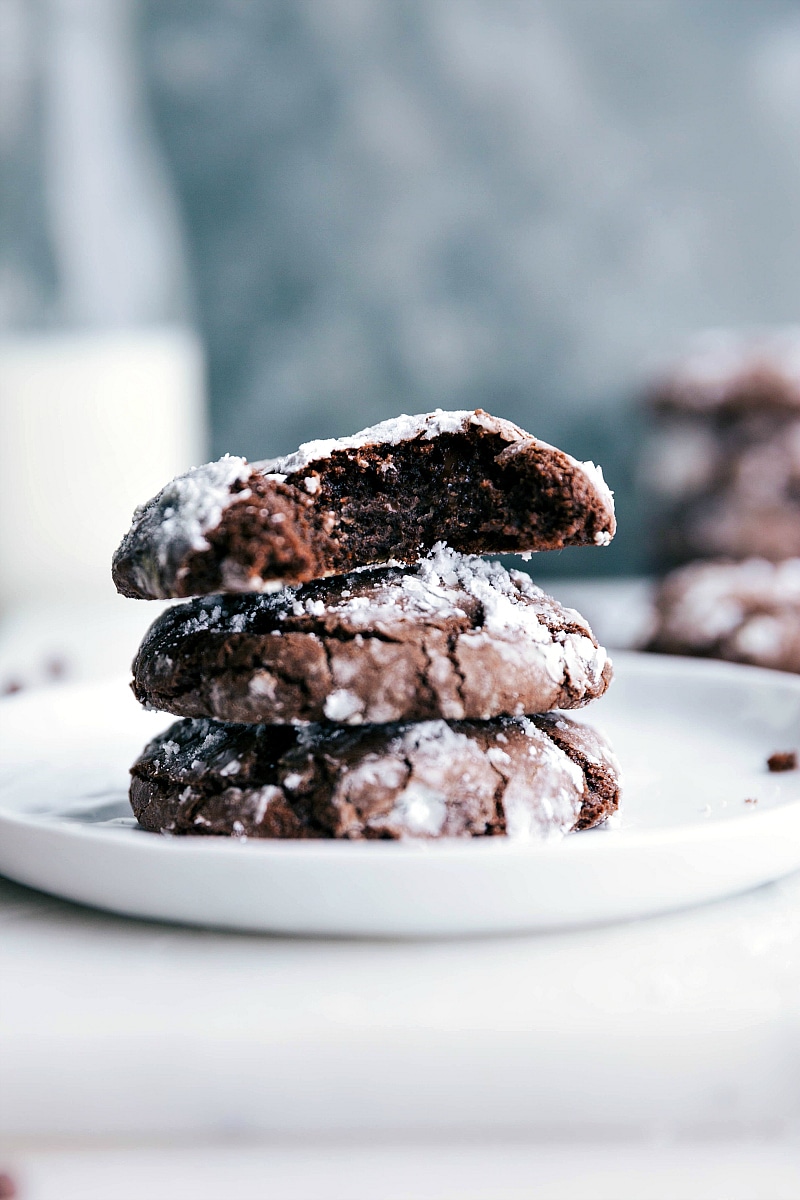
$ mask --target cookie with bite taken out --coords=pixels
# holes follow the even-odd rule
[[[418,416],[402,416],[338,440],[308,443],[289,456],[256,463],[229,456],[180,476],[136,512],[133,523],[114,556],[112,574],[118,591],[133,598],[168,598],[228,592],[258,592],[335,575],[391,560],[412,564],[441,540],[462,553],[532,552],[576,545],[607,545],[615,531],[613,499],[598,467],[580,462],[509,423],[481,411],[436,412]]]

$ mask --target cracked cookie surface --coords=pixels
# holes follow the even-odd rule
[[[508,422],[481,411],[437,412],[416,416],[399,416],[348,438],[306,444],[290,456],[252,464],[231,455],[178,477],[135,513],[133,524],[114,556],[112,574],[119,593],[145,599],[183,597],[228,592],[258,592],[338,574],[392,559],[412,563],[442,539],[463,553],[529,552],[578,545],[607,545],[615,531],[613,498],[597,466],[580,462]]]
[[[582,617],[539,590],[527,574],[438,546],[417,566],[366,570],[265,596],[220,596],[200,599],[168,609],[150,628],[134,661],[133,691],[143,704],[180,715],[238,722],[297,723],[327,720],[347,724],[382,723],[405,720],[488,718],[578,708],[603,694],[612,678],[611,662]]]
[[[500,718],[485,722],[439,720],[355,728],[326,725],[302,727],[226,724],[207,719],[179,721],[149,743],[133,767],[130,797],[134,813],[145,830],[178,834],[268,838],[423,839],[446,837],[506,836],[516,839],[548,839],[599,823],[616,810],[619,796],[619,769],[611,749],[598,732],[561,715],[534,718]]]

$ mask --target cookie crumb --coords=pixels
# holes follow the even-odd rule
[[[52,656],[46,662],[44,667],[45,673],[49,679],[54,680],[64,679],[68,673],[68,667],[66,661],[62,658],[58,656]]]
[[[797,753],[793,751],[775,752],[768,758],[767,763],[769,771],[774,773],[795,770],[797,769]]]
[[[745,803],[748,804],[753,804],[753,805],[758,803],[758,798],[754,798],[750,797],[752,798],[745,798]]]

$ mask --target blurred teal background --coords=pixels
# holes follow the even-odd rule
[[[212,455],[228,450],[256,457],[285,452],[306,438],[346,433],[400,411],[483,406],[578,455],[600,460],[619,500],[620,534],[608,552],[548,555],[541,573],[632,573],[646,561],[635,477],[641,422],[634,404],[651,371],[699,327],[796,322],[800,308],[800,8],[794,0],[257,0],[1,0],[5,113],[2,124],[0,316],[10,326],[71,320],[59,299],[61,251],[47,239],[70,239],[69,221],[53,230],[46,184],[59,143],[58,122],[47,116],[48,41],[55,26],[77,22],[101,61],[111,37],[137,107],[126,134],[140,154],[128,176],[151,184],[129,213],[123,245],[137,244],[136,262],[152,262],[151,283],[134,298],[135,320],[146,322],[179,312],[198,329],[206,353]],[[125,268],[109,264],[110,282],[124,286]],[[150,236],[137,229],[135,213],[148,211]],[[95,307],[101,315],[115,309],[114,295]],[[114,203],[94,219],[114,221]]]

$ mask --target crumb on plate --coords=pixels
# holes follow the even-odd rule
[[[784,752],[775,752],[768,758],[767,763],[769,771],[774,773],[778,772],[789,771],[797,769],[797,753],[794,751],[786,751]]]

